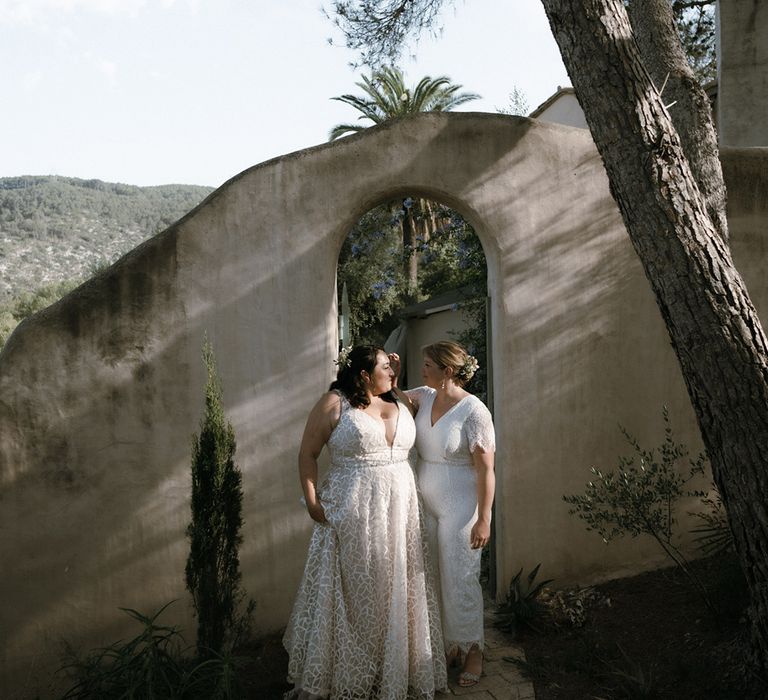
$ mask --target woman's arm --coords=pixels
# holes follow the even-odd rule
[[[472,454],[473,464],[477,473],[477,487],[478,519],[472,528],[470,535],[471,548],[476,549],[484,547],[490,539],[491,510],[495,493],[494,452],[485,452],[478,446]]]
[[[418,410],[418,405],[409,395],[409,393],[404,391],[397,386],[393,385],[392,391],[396,398],[402,402],[409,410],[412,416],[415,416]]]
[[[298,461],[299,477],[308,513],[312,519],[319,523],[327,523],[324,512],[317,495],[317,489],[318,467],[317,460],[340,416],[340,397],[336,394],[329,392],[324,395],[313,408],[308,417],[299,451]]]
[[[390,366],[395,376],[393,380],[392,391],[396,397],[408,408],[413,417],[418,412],[418,396],[413,396],[419,392],[404,391],[398,386],[401,369],[401,359],[397,353],[391,353],[387,355],[390,362]]]

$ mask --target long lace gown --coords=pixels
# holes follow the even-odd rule
[[[476,644],[482,651],[484,644],[482,588],[479,581],[481,550],[470,547],[470,532],[477,519],[477,478],[471,455],[478,447],[488,452],[495,452],[495,434],[490,411],[476,396],[468,395],[452,407],[432,425],[432,407],[437,392],[426,386],[406,392],[419,406],[416,417],[418,461],[417,469],[418,485],[424,504],[425,533],[429,549],[437,558],[443,634],[447,652],[452,653],[458,649],[465,653]]]
[[[355,408],[342,396],[341,417],[328,442],[331,466],[318,492],[329,524],[314,526],[303,576],[284,639],[289,656],[288,680],[296,685],[290,698],[330,698],[334,700],[403,700],[407,698],[431,699],[436,691],[446,688],[446,672],[437,601],[422,542],[419,507],[414,476],[407,457],[415,439],[415,426],[409,411],[400,403],[393,445],[388,444],[383,422]]]

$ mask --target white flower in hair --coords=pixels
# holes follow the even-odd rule
[[[479,364],[476,358],[472,355],[468,355],[464,363],[460,369],[458,373],[460,377],[468,380],[472,378],[472,377],[479,368]]]
[[[336,360],[334,360],[334,364],[340,368],[345,368],[351,366],[351,360],[349,356],[353,347],[354,346],[350,345],[346,347],[342,347]]]

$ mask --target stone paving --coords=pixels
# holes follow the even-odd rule
[[[485,645],[483,674],[478,684],[468,687],[458,686],[459,669],[452,669],[449,673],[449,692],[438,694],[435,700],[447,700],[452,696],[457,696],[463,700],[535,700],[533,683],[525,679],[514,664],[503,660],[505,656],[525,659],[524,650],[492,626],[493,616],[487,605],[485,615]]]

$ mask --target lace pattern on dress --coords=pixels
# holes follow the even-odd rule
[[[425,556],[414,476],[407,457],[415,439],[415,428],[410,412],[398,403],[399,419],[392,446],[387,443],[384,423],[352,407],[343,396],[341,416],[328,442],[331,466],[318,491],[329,524],[314,526],[303,576],[283,642],[289,654],[288,680],[297,686],[286,697],[296,700],[381,700],[432,699],[436,691],[446,688],[445,662],[436,596]]]
[[[465,427],[469,451],[473,453],[479,448],[484,452],[495,452],[495,433],[491,415],[487,407],[478,400],[473,403],[472,409],[465,420]]]

